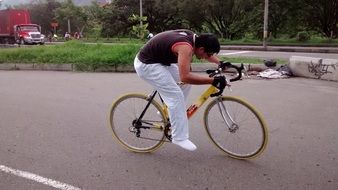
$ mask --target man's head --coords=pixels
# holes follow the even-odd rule
[[[218,54],[220,50],[220,44],[217,37],[213,34],[209,33],[204,33],[196,37],[195,42],[195,54],[197,58],[202,59],[200,58],[206,59],[211,56],[215,54]]]

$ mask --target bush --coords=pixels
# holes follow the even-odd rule
[[[309,40],[310,40],[310,36],[308,32],[304,31],[300,31],[302,32],[298,32],[297,36],[297,40],[301,42],[305,42]]]
[[[34,46],[30,48],[21,48],[5,49],[0,51],[0,63],[25,63],[48,64],[75,64],[76,68],[81,68],[81,70],[95,70],[101,67],[109,67],[119,65],[125,65],[132,64],[135,56],[142,45],[142,44],[129,43],[121,44],[85,44],[80,42],[76,40],[72,40],[65,43],[61,45],[49,46]]]

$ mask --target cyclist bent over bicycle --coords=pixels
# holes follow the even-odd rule
[[[170,120],[172,127],[172,142],[177,145],[185,149],[192,151],[197,148],[189,139],[188,119],[186,113],[186,99],[191,87],[190,84],[211,84],[220,89],[225,88],[226,82],[225,77],[220,77],[210,78],[206,76],[201,76],[191,72],[191,62],[194,55],[199,59],[205,59],[216,64],[220,64],[220,59],[216,55],[220,50],[220,45],[216,36],[210,33],[198,35],[191,31],[182,29],[180,30],[172,30],[163,32],[156,35],[150,40],[145,45],[139,52],[135,58],[134,65],[137,75],[151,85],[160,93],[165,103],[168,107]],[[177,82],[182,82],[186,85],[179,86]]]

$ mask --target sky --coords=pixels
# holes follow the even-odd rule
[[[5,4],[12,5],[23,4],[28,3],[32,0],[2,0],[2,5],[7,5]]]
[[[31,2],[35,0],[2,0],[2,6],[7,5],[13,5],[26,4]],[[73,0],[74,3],[77,4],[89,3],[93,0]]]

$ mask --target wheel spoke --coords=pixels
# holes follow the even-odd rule
[[[113,135],[118,142],[122,145],[129,150],[137,152],[151,152],[155,150],[163,144],[164,140],[164,133],[163,131],[166,124],[166,120],[163,116],[160,105],[153,100],[142,118],[141,123],[133,125],[133,121],[137,119],[141,114],[146,106],[148,101],[147,96],[138,94],[130,94],[122,97],[115,102],[112,107],[110,114],[110,122]],[[143,125],[139,127],[136,125]],[[129,130],[131,126],[132,130]],[[159,112],[160,114],[156,114]]]
[[[248,103],[236,97],[222,97],[222,99],[216,99],[207,106],[204,116],[204,121],[207,132],[211,140],[217,147],[230,156],[239,159],[243,159],[252,158],[260,154],[265,148],[267,140],[267,130],[263,119],[256,109]],[[225,126],[229,123],[229,127]]]

